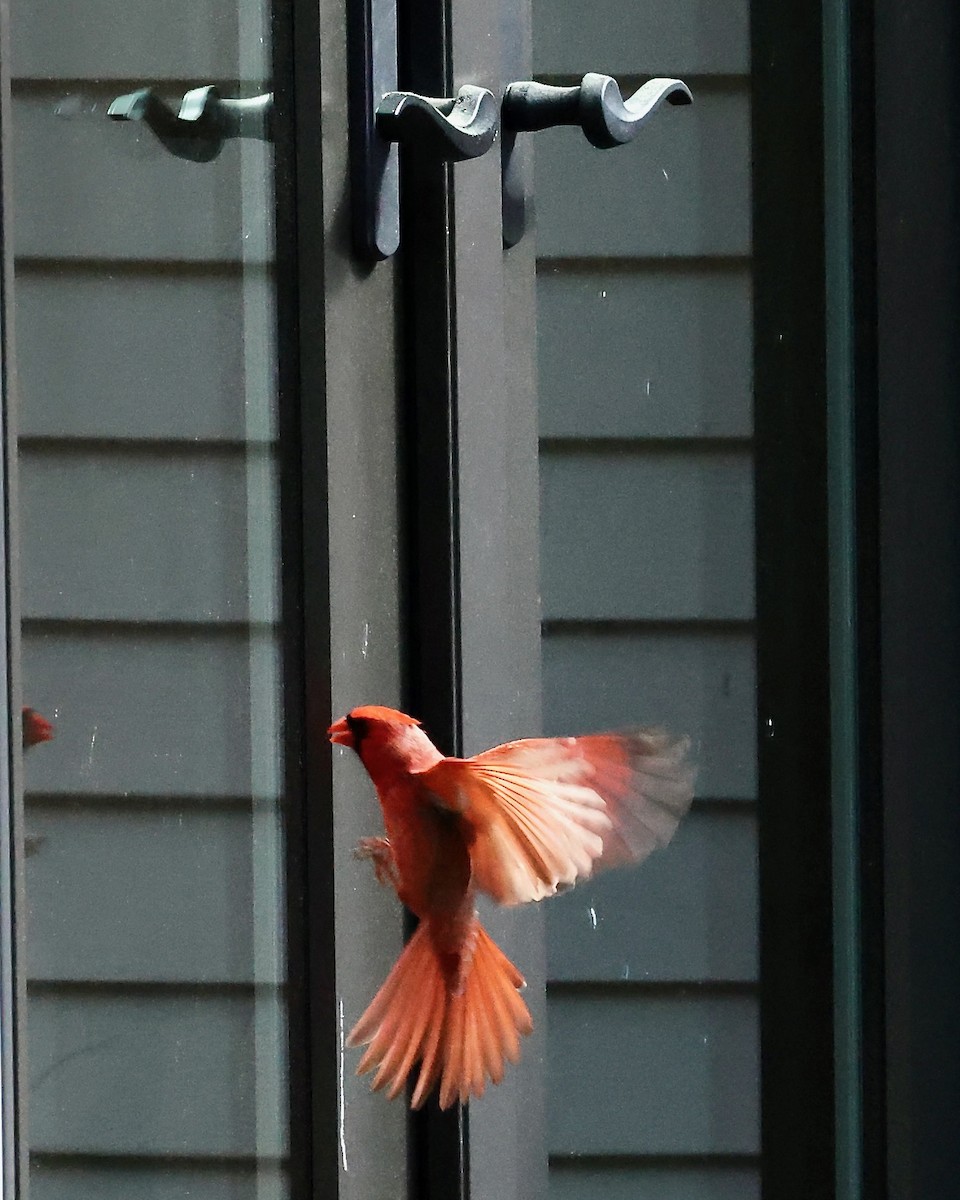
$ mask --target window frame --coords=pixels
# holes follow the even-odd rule
[[[820,11],[793,0],[776,8],[753,6],[756,287],[758,617],[761,763],[761,936],[764,1194],[779,1199],[814,1195],[838,1198],[946,1194],[960,1167],[954,1129],[960,1110],[960,1072],[953,1068],[959,982],[944,947],[955,943],[960,902],[960,829],[955,800],[960,782],[960,641],[957,618],[959,592],[960,444],[951,398],[960,386],[958,253],[956,147],[960,138],[960,32],[949,0],[920,0],[908,10],[867,0],[830,0]]]
[[[537,731],[539,720],[539,625],[537,575],[537,452],[533,340],[534,240],[505,255],[500,239],[500,165],[497,153],[460,168],[421,161],[412,146],[402,155],[402,246],[397,258],[370,268],[358,264],[337,207],[348,185],[346,121],[349,57],[343,0],[284,0],[276,6],[274,49],[277,90],[277,178],[288,182],[280,201],[278,278],[280,327],[286,721],[288,753],[292,1163],[295,1194],[349,1195],[357,1183],[342,1170],[338,1100],[342,1049],[334,1017],[344,978],[375,973],[370,964],[354,968],[343,952],[351,935],[338,911],[357,866],[333,856],[353,811],[373,812],[368,783],[357,776],[356,797],[345,797],[322,732],[344,705],[374,701],[397,704],[420,715],[439,745],[451,752]],[[510,914],[493,917],[489,928],[506,952],[522,961],[538,1034],[528,1041],[522,1061],[471,1122],[459,1108],[441,1115],[434,1101],[407,1119],[407,1190],[419,1200],[460,1200],[471,1192],[537,1199],[546,1192],[546,1147],[530,1127],[542,1112],[543,938],[540,914],[526,913],[515,929]],[[400,85],[427,95],[449,95],[466,79],[495,89],[529,73],[529,7],[525,0],[503,0],[513,62],[500,61],[499,12],[433,3],[400,11]],[[350,638],[342,616],[380,603],[395,623],[395,655],[379,671],[341,660]],[[351,511],[334,480],[337,464],[378,459],[376,474],[355,473],[376,491]],[[492,354],[485,331],[499,322],[510,340],[501,389],[475,369]],[[501,435],[506,454],[492,464],[465,430],[477,422]],[[480,573],[485,603],[464,604],[464,572]],[[335,119],[318,122],[322,102],[335,107]],[[359,1157],[375,1153],[373,1141],[352,1148]],[[515,612],[506,620],[499,599],[510,596]],[[385,949],[394,939],[386,926],[379,936]],[[470,653],[480,644],[492,646],[489,656]],[[468,298],[471,319],[456,316]],[[282,82],[292,59],[295,79]],[[480,223],[484,236],[464,236]]]
[[[960,122],[960,29],[951,0],[922,0],[906,10],[881,2],[864,9],[865,38],[872,38],[874,77],[873,177],[875,258],[876,498],[874,564],[880,617],[874,632],[880,664],[879,691],[872,697],[877,725],[877,750],[882,782],[882,824],[875,851],[883,862],[882,922],[876,956],[882,962],[885,1119],[885,1177],[881,1181],[892,1197],[948,1195],[955,1188],[960,1165],[956,1128],[960,1117],[960,1039],[957,1022],[960,980],[951,952],[960,934],[960,675],[960,437],[955,405],[960,383],[957,324],[960,319],[960,190],[956,169]],[[903,88],[903,79],[922,81],[922,86]]]
[[[3,681],[4,711],[0,727],[0,1196],[21,1196],[27,1171],[23,1105],[25,1063],[23,1029],[26,1012],[24,894],[22,748],[18,536],[16,490],[17,423],[12,300],[13,259],[12,240],[8,233],[11,185],[8,166],[12,160],[11,103],[8,6],[0,9],[0,564],[4,577],[0,593],[0,621],[4,634],[0,647],[0,675]]]
[[[757,4],[752,15],[756,357],[763,1179],[769,1197],[922,1194],[958,1173],[960,1150],[952,1140],[960,1099],[957,1071],[948,1072],[958,985],[943,947],[955,942],[960,838],[954,799],[960,782],[960,647],[958,643],[960,455],[947,399],[960,383],[954,326],[960,309],[955,151],[960,134],[956,73],[958,34],[950,0],[918,0],[924,20],[867,0],[831,0],[824,11],[790,0],[775,9]],[[337,71],[343,0],[278,0],[274,7],[277,174],[287,787],[293,1195],[339,1195],[338,1108],[336,873],[333,861],[334,790],[323,730],[331,708],[331,595],[336,586],[327,460],[338,452],[328,419],[332,365],[325,356],[326,283],[352,260],[343,229],[328,239],[333,179],[346,176],[345,156],[317,138],[321,94],[316,48],[326,71]],[[408,635],[381,676],[453,748],[462,740],[459,585],[461,485],[451,305],[455,248],[439,213],[451,201],[450,171],[444,168],[421,194],[399,293],[387,266],[374,301],[350,301],[361,316],[380,316],[382,394],[357,397],[370,423],[395,419],[397,359],[405,360],[401,409],[438,434],[430,443],[400,431],[400,453],[382,484],[406,497],[397,514],[398,572],[384,600]],[[3,236],[0,258],[0,382],[2,390],[3,649],[6,708],[0,750],[5,766],[0,808],[0,1149],[5,1192],[20,1195],[26,1146],[20,1137],[18,1028],[23,1011],[19,648],[10,236]],[[431,1119],[414,1139],[435,1200],[466,1195],[468,1166],[462,1123]],[[448,49],[436,38],[418,37],[443,6],[429,5],[409,14],[406,74],[411,86],[453,81]],[[532,302],[522,256],[534,252],[529,233],[504,277],[503,302],[528,314]],[[8,53],[0,53],[0,166],[10,162]],[[396,294],[417,310],[395,358],[393,317]],[[429,304],[411,304],[423,270],[436,270]],[[537,1066],[511,1104],[535,1103]],[[439,481],[445,501],[432,511],[416,500]],[[485,1155],[495,1172],[492,1135],[475,1148],[469,1174]],[[356,597],[380,585],[374,572],[350,583]],[[925,83],[912,94],[900,85],[906,64]],[[3,171],[0,217],[7,217],[9,183]],[[538,687],[532,660],[522,666],[534,696]],[[931,97],[947,111],[943,121],[930,120]]]
[[[764,1197],[832,1196],[835,1147],[831,751],[826,272],[822,20],[820,9],[791,2],[776,9],[752,5],[752,81],[756,503],[761,1079],[761,1160]]]

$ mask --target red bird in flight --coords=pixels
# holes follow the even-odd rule
[[[372,860],[379,880],[393,885],[401,901],[417,915],[420,923],[384,983],[349,1035],[349,1045],[366,1045],[357,1074],[378,1068],[372,1086],[396,1097],[417,1061],[421,1064],[410,1106],[418,1109],[438,1082],[441,1109],[483,1094],[487,1080],[500,1083],[507,1060],[518,1061],[520,1035],[530,1034],[533,1021],[519,992],[524,978],[483,929],[474,906],[478,889],[505,906],[537,901],[566,889],[602,868],[641,860],[669,841],[692,798],[694,771],[685,760],[689,741],[652,730],[511,742],[467,759],[444,757],[411,716],[380,706],[361,706],[329,728],[331,742],[354,749],[372,779],[382,808],[387,837],[363,838],[356,853]]]

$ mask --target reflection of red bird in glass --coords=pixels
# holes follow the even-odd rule
[[[570,887],[600,868],[638,861],[668,842],[691,801],[694,770],[684,761],[689,743],[655,730],[511,742],[469,759],[444,758],[411,716],[377,705],[357,708],[329,728],[330,741],[355,749],[377,789],[388,837],[362,839],[357,854],[372,859],[379,879],[393,885],[401,899],[421,920],[382,987],[350,1034],[350,1045],[367,1045],[357,1073],[379,1067],[372,1086],[396,1097],[417,1060],[422,1064],[410,1104],[417,1109],[439,1081],[441,1108],[483,1094],[487,1079],[499,1084],[507,1060],[519,1059],[519,1037],[533,1029],[529,1012],[518,992],[524,979],[480,925],[474,902],[477,889],[506,906],[538,900]]]
[[[25,706],[22,710],[22,744],[24,749],[28,749],[36,744],[51,740],[54,736],[54,726],[31,707]]]

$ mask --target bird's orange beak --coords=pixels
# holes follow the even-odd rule
[[[345,746],[352,749],[355,745],[353,735],[348,724],[345,716],[331,725],[328,730],[328,735],[330,739],[331,743]]]

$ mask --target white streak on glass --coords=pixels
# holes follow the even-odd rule
[[[338,1128],[339,1132],[339,1142],[343,1169],[346,1174],[349,1170],[347,1159],[345,1132],[345,1089],[344,1085],[345,1073],[345,1052],[344,1013],[343,1000],[339,997],[338,1002],[339,1032],[339,1067],[338,1076],[339,1110]]]

